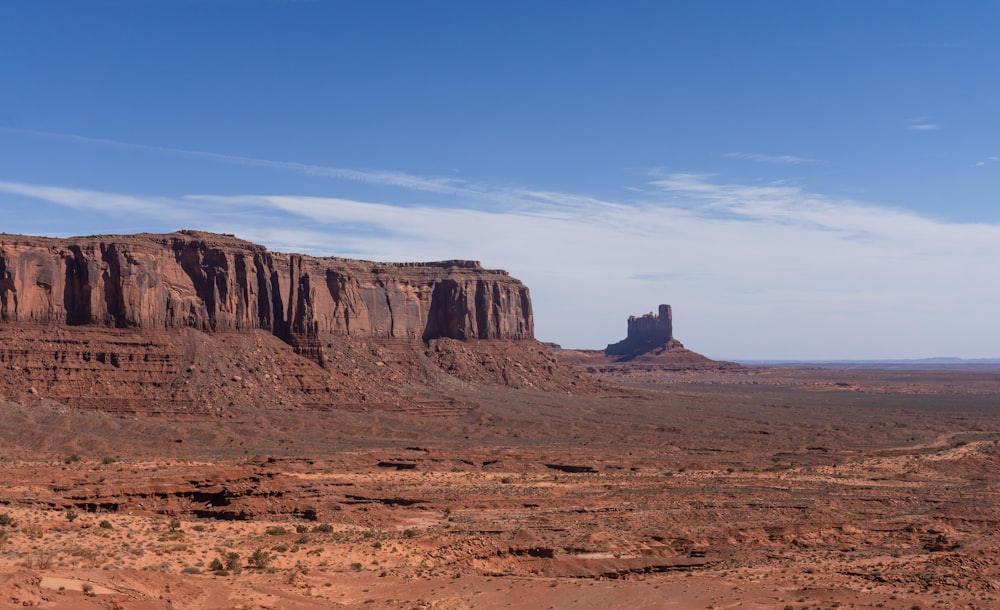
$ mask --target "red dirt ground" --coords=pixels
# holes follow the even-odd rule
[[[14,391],[20,377],[8,377],[0,439],[0,608],[436,608],[1000,608],[1000,417],[1000,375],[997,371],[925,370],[742,369],[646,373],[605,381],[577,377],[541,350],[519,362],[512,348],[483,355],[461,343],[414,355],[373,343],[348,346],[357,366],[331,381],[341,389],[342,402],[304,403],[301,382],[266,395],[260,362],[270,362],[282,378],[285,364],[262,345],[201,337],[194,346],[203,354],[234,353],[248,362],[207,358],[181,377],[190,382],[163,389],[163,404],[174,404],[167,391],[204,404],[143,415],[128,388],[107,389],[114,412],[66,406],[76,379],[56,380],[34,391]],[[555,383],[539,388],[537,372],[553,366]],[[34,370],[18,372],[34,384],[44,376]],[[471,366],[472,358],[486,358],[485,369]],[[298,380],[317,374],[310,363]],[[254,349],[273,360],[253,360]]]

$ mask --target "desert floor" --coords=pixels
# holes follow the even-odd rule
[[[462,385],[447,408],[390,412],[376,408],[336,411],[234,409],[222,415],[172,419],[73,410],[44,400],[5,404],[0,446],[0,607],[156,609],[165,608],[822,608],[1000,608],[1000,374],[995,371],[772,369],[627,380],[604,395],[578,396]]]

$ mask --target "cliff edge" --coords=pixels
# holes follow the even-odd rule
[[[533,316],[528,288],[505,271],[484,269],[478,262],[457,260],[421,263],[386,263],[273,252],[233,236],[181,230],[170,234],[107,235],[61,239],[0,234],[0,399],[48,398],[85,407],[134,412],[216,412],[221,408],[251,403],[262,407],[311,406],[325,408],[372,402],[410,408],[400,397],[461,382],[566,392],[589,386],[585,378],[558,363],[533,337]]]
[[[293,344],[322,334],[401,339],[533,339],[533,321],[528,288],[505,272],[483,269],[478,262],[382,263],[269,252],[264,247],[229,236],[185,231],[165,235],[101,236],[61,239],[0,235],[0,321],[152,329],[192,328],[208,332],[264,329]]]

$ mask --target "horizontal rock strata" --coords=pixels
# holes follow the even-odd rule
[[[235,407],[332,409],[376,408],[448,415],[468,411],[437,390],[455,381],[567,392],[594,387],[576,372],[562,366],[534,339],[531,303],[527,287],[503,271],[486,270],[476,262],[384,263],[277,253],[231,236],[184,231],[166,235],[100,236],[63,239],[0,235],[0,397],[22,402],[49,398],[68,406],[125,413],[175,415],[223,415]]]
[[[380,263],[269,252],[264,247],[227,236],[188,231],[165,235],[106,236],[60,239],[0,235],[0,321],[153,329],[193,328],[204,331],[266,330],[294,345],[324,333],[362,337],[428,340],[437,338],[470,339],[533,339],[533,321],[528,288],[503,271],[487,270],[474,261],[448,261],[425,263]]]

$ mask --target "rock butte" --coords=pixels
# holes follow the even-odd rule
[[[569,363],[580,369],[612,379],[633,379],[639,377],[654,377],[667,373],[706,371],[742,371],[746,368],[732,362],[716,361],[688,349],[673,336],[673,317],[671,305],[660,304],[657,315],[651,312],[640,316],[629,316],[627,323],[627,335],[625,339],[607,346],[604,351],[592,350],[564,350],[555,345],[554,349],[562,361]]]
[[[624,359],[630,359],[661,346],[676,347],[684,348],[673,336],[672,310],[670,305],[663,304],[659,305],[659,314],[648,313],[640,317],[632,316],[628,317],[627,338],[615,344],[608,345],[604,351],[607,356],[618,356]]]

